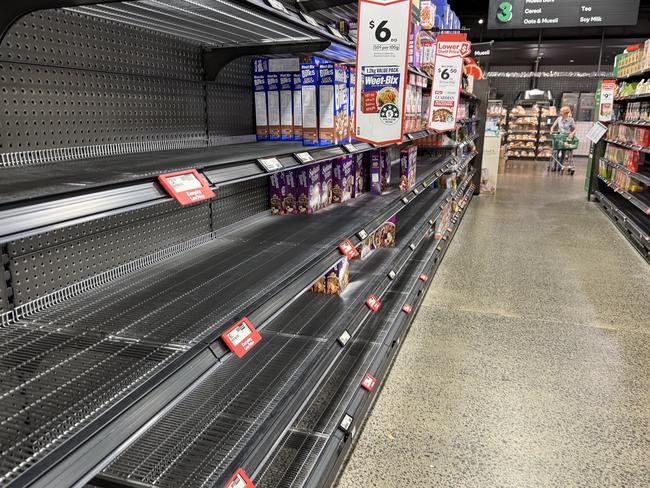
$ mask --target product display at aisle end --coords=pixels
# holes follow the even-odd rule
[[[597,162],[593,164],[595,177],[594,186],[590,189],[603,210],[612,220],[634,247],[650,262],[650,73],[650,39],[642,45],[631,46],[628,51],[617,56],[615,67],[616,82],[610,82],[614,104],[601,105],[601,115],[607,115],[607,129],[601,142],[595,147]]]
[[[369,22],[354,30],[357,18],[331,24],[329,7],[304,13],[288,3],[248,0],[198,4],[181,2],[95,4],[34,12],[8,27],[0,42],[1,87],[25,97],[5,100],[8,130],[0,133],[0,238],[3,278],[0,282],[0,353],[3,359],[0,405],[0,485],[9,487],[90,486],[328,486],[334,481],[405,334],[474,194],[478,194],[488,83],[465,72],[471,45],[447,2],[425,2],[419,11],[390,13],[394,60],[356,42],[368,34]],[[53,42],[69,47],[57,54],[32,56]],[[452,79],[433,68],[449,62]],[[25,111],[27,106],[57,106],[56,110]],[[35,34],[49,30],[51,40]]]

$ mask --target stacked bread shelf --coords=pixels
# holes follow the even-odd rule
[[[330,484],[351,443],[345,441],[358,429],[444,255],[472,196],[478,191],[474,181],[480,167],[479,97],[464,90],[460,96],[468,105],[449,144],[419,151],[416,183],[406,190],[399,187],[398,168],[393,168],[387,191],[380,195],[365,194],[309,215],[270,216],[268,197],[269,178],[281,172],[379,148],[360,142],[309,148],[298,142],[252,141],[215,145],[200,133],[198,142],[177,147],[163,142],[39,150],[23,148],[2,153],[0,168],[0,251],[4,279],[0,281],[0,355],[2,359],[0,485],[9,487],[134,486],[224,486],[240,467],[264,486],[284,486],[269,477],[296,467],[300,458],[316,461],[301,464],[301,473],[319,486]],[[62,18],[85,36],[119,36],[119,32],[159,34],[154,69],[167,48],[173,57],[186,50],[206,80],[190,83],[173,77],[170,90],[194,89],[204,81],[214,82],[228,57],[314,53],[337,62],[353,62],[355,39],[330,28],[319,16],[309,17],[279,2],[224,0],[208,8],[195,2],[154,2],[144,10],[127,2],[86,6],[72,0],[52,2],[48,5],[71,8],[34,14],[30,21],[0,26],[7,39],[30,38],[21,29],[48,29],[52,18]],[[367,259],[350,261],[350,279],[354,283],[344,295],[309,293],[310,288],[344,259],[340,246],[345,240],[358,250],[394,216],[397,220],[395,247],[378,248]],[[193,169],[216,195],[215,199],[182,207],[158,183],[158,175]],[[236,357],[221,337],[245,316],[262,338],[243,358]],[[248,57],[218,87],[252,112],[251,86],[236,85],[251,72]],[[407,132],[400,143],[383,146],[394,152],[434,136],[429,130]],[[130,55],[148,47],[144,41],[120,56],[119,69],[137,66],[141,59]],[[94,58],[83,50],[97,48],[70,43],[74,63]],[[359,381],[369,371],[379,382],[374,392],[360,388]],[[154,102],[130,85],[135,107]],[[243,135],[226,125],[217,129],[235,140]],[[366,303],[371,294],[382,303],[376,312]],[[168,67],[175,77],[184,76],[181,64]],[[17,14],[29,12],[31,3],[16,6]],[[170,108],[170,120],[188,122]],[[229,112],[233,125],[246,118]],[[290,446],[296,457],[282,455]],[[199,112],[201,121],[215,114]],[[428,78],[413,66],[409,72]],[[63,28],[55,34],[65,40]]]
[[[506,155],[508,159],[535,159],[536,155],[539,129],[540,120],[539,115],[539,109],[536,104],[529,107],[518,105],[511,109],[508,115],[507,124]]]

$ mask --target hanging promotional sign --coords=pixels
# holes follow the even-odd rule
[[[464,34],[440,34],[437,41],[434,71],[428,117],[427,127],[438,132],[443,132],[455,129],[462,80],[463,66],[463,59],[471,53],[471,45]]]
[[[616,89],[616,84],[615,80],[602,80],[600,83],[600,101],[598,107],[598,121],[603,122],[609,122],[612,120],[614,101]]]
[[[358,9],[358,36],[356,58],[356,87],[355,91],[356,109],[355,137],[360,141],[377,144],[383,144],[401,142],[404,127],[405,93],[407,79],[407,64],[412,4],[412,0],[359,0]]]

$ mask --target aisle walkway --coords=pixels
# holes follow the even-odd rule
[[[520,167],[501,179],[497,197],[483,196],[474,200],[437,275],[340,481],[339,488],[378,487],[511,488],[568,487],[650,487],[650,274],[648,266],[595,206],[586,202],[582,189],[584,169],[573,177],[545,174],[542,166],[527,170]]]

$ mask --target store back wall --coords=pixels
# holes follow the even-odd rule
[[[539,89],[550,90],[557,106],[559,106],[563,92],[595,92],[599,78],[594,76],[559,76],[557,77],[539,77],[537,86]],[[531,78],[494,76],[490,76],[491,96],[497,99],[503,99],[506,107],[512,107],[519,93],[531,88]],[[543,72],[555,71],[560,72],[574,72],[593,73],[599,68],[595,65],[572,65],[566,66],[546,66],[539,69]],[[531,66],[493,66],[489,69],[491,74],[504,73],[523,73],[531,71]],[[612,66],[602,66],[602,71],[611,73]]]

